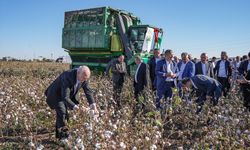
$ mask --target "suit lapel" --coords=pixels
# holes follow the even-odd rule
[[[208,75],[209,71],[209,64],[210,63],[206,62],[206,75]]]
[[[199,72],[198,70],[199,74],[203,74],[202,65],[202,64],[203,63],[199,62],[198,68]]]

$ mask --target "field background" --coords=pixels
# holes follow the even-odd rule
[[[54,136],[55,112],[46,105],[44,91],[55,78],[65,70],[69,69],[69,64],[36,62],[0,62],[0,149],[61,149],[65,148],[72,149],[82,149],[83,145],[87,149],[173,149],[187,149],[191,148],[198,149],[249,149],[250,143],[250,114],[242,105],[242,99],[237,87],[231,91],[229,98],[222,98],[218,106],[212,107],[210,102],[206,102],[203,112],[199,115],[195,115],[196,107],[194,103],[189,105],[184,102],[173,101],[174,106],[172,111],[167,110],[167,116],[161,117],[159,112],[154,111],[153,98],[153,94],[148,91],[147,113],[140,113],[136,116],[133,115],[133,110],[135,103],[133,97],[132,79],[127,77],[122,95],[123,107],[115,117],[113,107],[108,107],[108,104],[113,103],[112,94],[112,83],[109,78],[93,74],[90,81],[98,107],[100,114],[98,121],[93,121],[89,115],[87,102],[81,91],[80,111],[74,112],[70,112],[70,122],[69,122],[71,137],[67,147],[65,147],[56,140]]]

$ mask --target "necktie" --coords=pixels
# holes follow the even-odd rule
[[[77,82],[74,87],[74,94],[76,94],[78,90],[80,85],[81,85],[80,82]]]

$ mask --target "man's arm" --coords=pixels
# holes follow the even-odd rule
[[[86,82],[82,87],[86,96],[87,100],[89,104],[90,105],[94,103],[95,103],[93,96],[93,93],[91,89],[89,88],[88,81],[86,81]]]
[[[232,76],[232,67],[229,61],[228,62],[228,75],[229,77]]]
[[[155,74],[159,77],[166,77],[166,73],[162,71],[164,70],[162,68],[163,66],[162,61],[158,61],[155,68]]]
[[[245,62],[243,62],[245,61],[241,62],[239,67],[238,70],[240,75],[243,75],[244,73],[244,66]]]

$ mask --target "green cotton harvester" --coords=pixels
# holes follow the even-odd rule
[[[101,8],[96,8],[72,11],[65,12],[65,16],[63,32],[62,37],[62,46],[69,54],[71,58],[72,62],[71,67],[73,68],[77,67],[81,65],[86,65],[95,70],[103,71],[111,59],[121,54],[125,55],[126,64],[128,65],[128,70],[133,71],[135,67],[134,58],[136,55],[140,55],[145,63],[153,54],[149,52],[153,49],[160,49],[162,38],[163,33],[162,29],[154,27],[149,25],[142,25],[140,19],[132,14],[123,10],[115,9],[108,7],[99,7]]]

